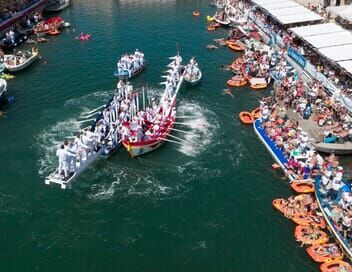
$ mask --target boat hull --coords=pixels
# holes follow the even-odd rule
[[[141,67],[132,73],[131,72],[131,76],[129,76],[129,73],[125,70],[121,72],[117,70],[114,73],[114,77],[118,77],[120,79],[128,79],[132,78],[137,75],[141,73],[146,67],[146,63],[144,63]]]
[[[138,146],[131,145],[131,144],[127,142],[123,142],[123,144],[131,156],[131,157],[135,157],[140,156],[153,151],[158,148],[162,145],[163,141],[162,139],[158,140],[157,140],[149,144]]]
[[[71,2],[67,2],[69,3],[66,3],[62,5],[54,5],[50,6],[50,5],[44,8],[46,9],[43,9],[47,12],[57,12],[61,11],[65,9],[71,5]]]
[[[24,63],[20,65],[14,66],[7,65],[5,62],[5,67],[7,71],[12,72],[18,72],[23,70],[30,66],[39,56],[40,55],[36,54],[31,57]]]

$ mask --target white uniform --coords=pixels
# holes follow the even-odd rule
[[[68,175],[68,167],[67,158],[67,154],[65,150],[61,148],[59,148],[56,153],[56,157],[57,155],[59,160],[58,174],[61,176],[62,169],[64,172],[64,177],[67,177]]]

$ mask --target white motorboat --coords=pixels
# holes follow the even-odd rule
[[[71,3],[71,1],[69,0],[50,0],[48,4],[45,9],[45,11],[52,12],[58,12],[63,10],[68,7]]]
[[[21,52],[21,51],[13,55],[4,55],[4,64],[6,69],[10,72],[17,72],[22,70],[26,68],[32,64],[39,56],[39,52],[29,52],[31,51]]]

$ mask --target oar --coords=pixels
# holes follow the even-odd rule
[[[164,141],[173,143],[181,145],[183,145],[183,143],[182,143],[168,139],[164,138],[158,138],[159,140],[163,140]]]
[[[89,118],[98,114],[100,113],[98,112],[93,112],[92,114],[86,115],[82,115],[78,118],[83,119]]]
[[[191,143],[181,138],[174,136],[170,134],[166,134],[167,136],[175,139],[188,144],[192,144]]]
[[[92,119],[88,119],[80,121],[76,121],[73,123],[79,124],[91,121],[94,121],[96,119],[94,118],[90,118]]]
[[[174,124],[183,125],[189,126],[192,124],[179,122],[174,122]]]
[[[161,82],[158,84],[163,85],[164,84],[165,86],[167,82]]]
[[[164,76],[161,76],[161,78],[168,78],[170,76],[166,75],[162,75]]]
[[[199,118],[201,116],[176,116],[176,118],[191,119]]]
[[[87,115],[92,114],[92,113],[97,111],[106,106],[105,104],[103,105],[102,105],[84,114]]]
[[[171,130],[179,132],[186,134],[195,134],[193,133],[188,131],[178,130],[180,129],[171,128]]]

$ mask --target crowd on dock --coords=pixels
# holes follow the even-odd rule
[[[344,80],[348,77],[343,70],[334,68],[328,61],[324,61],[307,45],[302,43],[294,34],[287,31],[258,8],[252,6],[250,2],[232,1],[223,1],[224,13],[219,12],[215,14],[222,14],[222,20],[225,20],[226,10],[232,10],[230,16],[236,15],[240,16],[247,15],[253,20],[259,20],[264,28],[260,30],[268,36],[270,48],[262,51],[248,42],[257,26],[251,26],[251,32],[244,33],[248,27],[244,24],[231,30],[227,42],[239,41],[246,46],[243,55],[235,60],[229,67],[238,76],[243,76],[249,79],[255,77],[272,77],[275,81],[275,91],[273,96],[261,99],[260,108],[260,127],[257,134],[263,133],[262,139],[281,165],[293,188],[298,192],[306,192],[299,188],[301,183],[308,192],[316,192],[321,207],[337,234],[338,239],[344,242],[347,248],[352,248],[352,194],[350,186],[344,176],[344,168],[340,163],[339,158],[333,153],[324,157],[317,152],[308,133],[300,127],[299,122],[289,118],[289,111],[296,113],[303,120],[311,120],[319,127],[325,143],[344,143],[352,141],[352,123],[348,110],[336,95],[331,95],[324,85],[314,79],[307,83],[289,63],[287,56],[288,48],[293,48],[312,63],[316,65],[316,69],[323,74],[347,95],[350,94],[350,80]],[[313,257],[326,256],[330,258],[322,261],[342,260],[342,252],[336,252],[337,244],[327,245],[328,237],[320,228],[325,228],[324,220],[318,210],[318,204],[311,195],[300,195],[289,199],[274,202],[273,205],[298,224],[295,231],[295,238],[305,244],[317,245],[324,244],[314,249],[309,249],[307,253],[314,251]],[[343,271],[350,271],[351,267],[348,263],[342,262],[333,264]],[[226,4],[235,7],[240,14],[235,14],[232,8],[226,8]],[[260,42],[265,41],[259,36],[254,38]],[[327,264],[321,266],[322,271],[333,271],[324,269]],[[303,203],[302,198],[309,201]],[[328,247],[329,252],[325,252]]]
[[[17,13],[26,9],[35,3],[39,1],[40,0],[0,0],[0,23],[10,18],[16,14]]]

